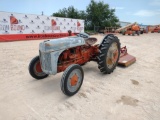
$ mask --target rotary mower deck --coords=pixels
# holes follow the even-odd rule
[[[136,61],[136,58],[133,56],[127,53],[127,49],[126,46],[124,47],[122,47],[120,51],[120,58],[118,62],[118,65],[126,67],[132,64]]]

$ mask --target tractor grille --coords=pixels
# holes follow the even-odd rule
[[[40,57],[42,66],[42,70],[43,69],[47,71],[52,71],[51,64],[51,54],[49,53],[41,53],[40,51]]]

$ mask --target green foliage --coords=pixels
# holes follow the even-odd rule
[[[70,6],[67,8],[60,9],[58,12],[54,13],[53,14],[52,16],[60,17],[73,18],[77,19],[81,19],[85,20],[85,29],[89,30],[93,30],[94,28],[94,26],[100,26],[101,29],[104,29],[106,27],[115,27],[119,26],[118,21],[119,23],[119,19],[115,16],[115,9],[110,9],[108,4],[107,4],[102,1],[96,2],[95,0],[91,0],[90,4],[88,5],[86,10],[84,11],[79,11],[72,6]]]
[[[67,17],[67,10],[68,9],[64,8],[62,9],[57,12],[52,14],[52,16],[61,17]]]
[[[52,14],[52,16],[61,17],[69,18],[73,18],[78,19],[79,17],[79,11],[72,6],[70,6],[67,8],[60,9],[58,12]]]
[[[97,2],[93,0],[91,0],[90,4],[87,6],[87,10],[86,10],[88,17],[89,22],[90,20],[90,25],[93,30],[94,26],[100,26],[100,28],[104,29],[106,27],[114,27],[118,26],[119,19],[116,17],[114,13],[115,13],[115,9],[110,9],[108,4],[105,4],[103,1]]]

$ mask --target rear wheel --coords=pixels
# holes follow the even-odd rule
[[[140,34],[139,30],[138,32],[137,30],[136,33],[139,37]]]
[[[31,61],[29,65],[29,72],[32,77],[36,79],[42,79],[48,77],[48,74],[47,74],[42,71],[40,63],[39,56],[35,56],[37,57],[34,57]]]
[[[68,96],[71,96],[77,93],[81,87],[81,86],[83,82],[84,74],[83,70],[81,66],[77,64],[72,64],[74,65],[70,65],[64,72],[61,80],[61,89],[64,94]]]
[[[126,33],[126,31],[124,30],[122,30],[122,35],[125,35]]]
[[[160,33],[160,30],[157,32]]]
[[[104,39],[100,48],[99,47],[100,51],[100,52],[98,56],[98,67],[102,73],[106,74],[110,74],[116,67],[117,66],[120,54],[120,43],[118,38],[112,35],[113,36],[109,36],[105,38]]]
[[[136,35],[135,34],[134,30],[132,33],[132,36]]]
[[[125,35],[125,31],[124,32],[123,30],[122,35]]]

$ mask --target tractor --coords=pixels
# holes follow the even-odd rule
[[[39,44],[39,55],[33,58],[30,63],[29,66],[29,72],[32,77],[36,79],[43,79],[47,77],[49,76],[47,75],[54,75],[61,72],[64,72],[63,75],[61,79],[61,89],[64,94],[68,96],[71,96],[77,93],[81,87],[84,78],[84,74],[83,70],[81,66],[90,61],[94,61],[97,62],[99,70],[104,74],[109,74],[113,72],[117,65],[121,54],[120,43],[119,39],[115,36],[111,34],[105,36],[102,40],[100,44],[93,45],[97,42],[97,38],[91,37],[87,34],[85,33],[81,33],[74,36],[70,36],[68,37],[44,41]],[[124,51],[122,51],[125,55]]]

